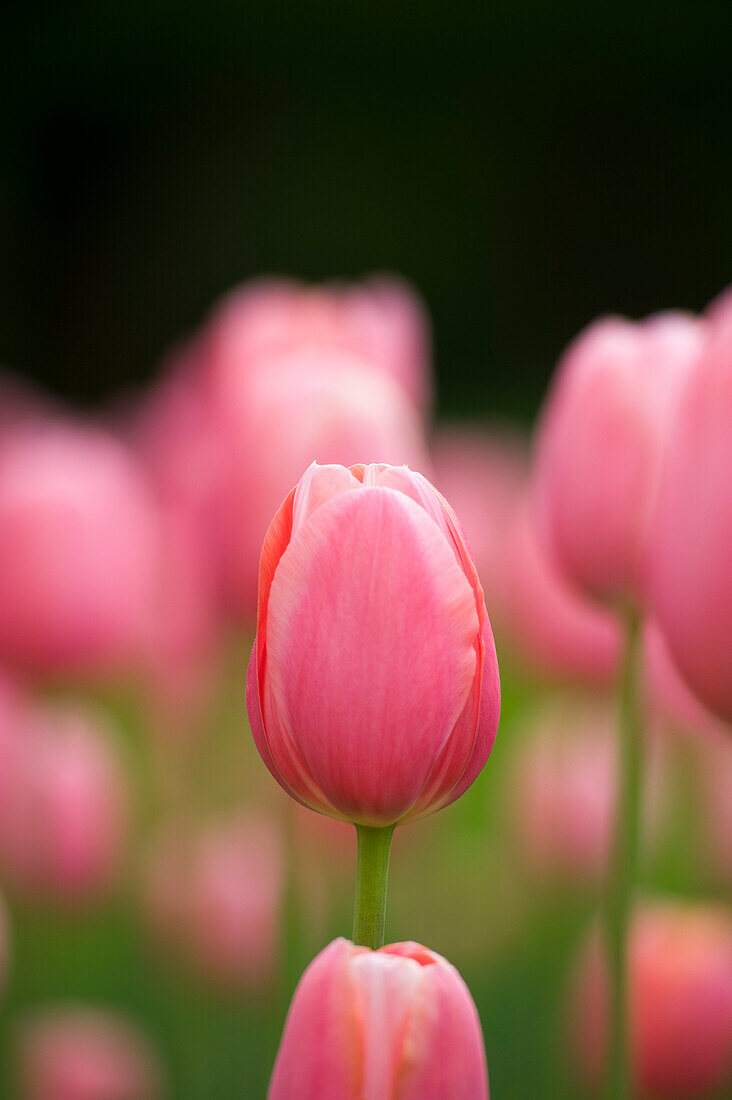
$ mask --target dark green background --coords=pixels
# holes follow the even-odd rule
[[[145,0],[9,4],[0,24],[0,359],[61,392],[91,402],[149,374],[166,343],[198,321],[212,300],[235,281],[266,270],[318,278],[387,268],[402,271],[422,289],[434,315],[442,412],[504,412],[528,416],[535,410],[558,350],[579,326],[604,309],[636,315],[671,304],[699,308],[732,277],[732,144],[729,139],[732,2],[618,4],[594,3],[467,3],[462,0],[270,3]]]

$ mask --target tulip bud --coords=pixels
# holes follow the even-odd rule
[[[732,919],[726,909],[687,904],[655,903],[638,909],[631,929],[629,999],[633,1077],[642,1100],[658,1100],[665,1097],[697,1099],[722,1089],[732,1074]],[[602,1077],[607,1045],[606,1006],[607,976],[601,938],[598,929],[579,959],[571,995],[573,1045],[576,1063],[589,1085],[597,1087]]]
[[[257,635],[248,670],[247,704],[254,740],[269,770],[288,793],[312,809],[363,825],[379,826],[422,817],[455,800],[474,781],[493,747],[500,706],[500,689],[494,643],[477,574],[453,511],[424,477],[405,468],[382,465],[345,467],[312,465],[275,516],[267,534],[261,555]]]
[[[10,662],[40,673],[116,671],[136,658],[150,604],[150,565],[154,551],[154,520],[143,477],[125,447],[101,430],[47,420],[9,432],[0,445],[0,653]]]
[[[15,889],[24,895],[67,902],[85,900],[107,889],[118,871],[127,831],[128,808],[118,760],[107,731],[89,716],[72,711],[29,710],[25,720],[8,741],[12,749],[9,790],[0,814],[0,866]]]
[[[272,981],[277,959],[277,936],[283,873],[283,855],[277,830],[269,819],[239,814],[208,826],[196,835],[187,835],[185,830],[171,831],[157,840],[148,875],[148,915],[154,934],[162,949],[175,948],[207,980],[224,988],[259,990]]]
[[[305,349],[342,352],[370,361],[372,369],[391,375],[419,410],[424,410],[429,402],[431,387],[429,326],[425,309],[412,289],[402,280],[382,275],[359,284],[310,287],[285,279],[261,279],[232,290],[215,309],[204,331],[201,351],[210,371],[220,378],[231,372],[239,376],[278,356]]]
[[[673,428],[673,437],[661,478],[657,507],[652,523],[646,573],[652,607],[678,669],[700,701],[728,722],[732,722],[732,572],[730,565],[732,545],[732,307],[715,313],[704,353],[685,390]]]
[[[564,705],[557,713],[543,712],[518,752],[512,801],[520,847],[529,869],[543,877],[557,876],[570,880],[583,879],[602,880],[605,874],[614,828],[617,779],[617,749],[611,714],[602,710],[574,713]]]
[[[125,1020],[111,1013],[75,1007],[47,1011],[27,1021],[20,1030],[18,1048],[19,1071],[23,1100],[157,1100],[162,1094],[162,1075],[157,1060],[146,1039]]]
[[[480,1020],[467,987],[454,967],[439,955],[415,943],[393,944],[374,952],[339,938],[324,949],[308,967],[298,985],[287,1019],[268,1094],[268,1100],[377,1100],[399,1096],[399,1100],[488,1100],[487,1072]]]
[[[705,323],[681,313],[664,313],[636,324],[614,317],[595,322],[575,339],[562,359],[540,424],[537,457],[536,502],[543,533],[556,563],[570,581],[593,596],[610,602],[641,601],[641,564],[663,456],[680,390],[702,347]]]

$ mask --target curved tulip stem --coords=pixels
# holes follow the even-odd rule
[[[354,907],[353,940],[354,945],[363,945],[375,950],[383,946],[390,851],[394,825],[383,827],[371,827],[356,824],[358,843],[357,872]]]
[[[628,1100],[632,1093],[628,1010],[628,943],[633,891],[638,867],[641,828],[643,757],[643,726],[641,710],[641,641],[640,621],[637,615],[629,614],[626,621],[626,638],[620,691],[617,812],[607,911],[607,934],[610,984],[608,1087],[608,1100]]]

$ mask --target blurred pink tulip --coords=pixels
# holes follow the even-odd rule
[[[111,1013],[73,1006],[49,1010],[27,1021],[20,1031],[18,1049],[19,1073],[23,1100],[158,1100],[162,1095],[162,1074],[157,1060],[146,1039],[125,1020]]]
[[[718,717],[710,713],[694,695],[676,668],[663,635],[654,620],[648,620],[644,628],[643,645],[643,658],[646,675],[648,706],[662,722],[673,729],[717,738],[724,735],[725,725]]]
[[[505,578],[504,604],[507,627],[506,636],[510,645],[520,659],[533,670],[545,676],[602,685],[614,681],[618,665],[620,646],[620,627],[612,613],[588,600],[562,576],[539,538],[531,509],[524,497],[514,510],[505,534],[508,565]]]
[[[508,628],[510,616],[505,606],[506,577],[511,565],[507,534],[517,501],[521,497],[528,473],[528,446],[518,433],[499,427],[479,427],[454,423],[440,428],[432,440],[431,455],[436,487],[451,503],[460,519],[472,552],[491,614],[491,622],[497,635]]]
[[[518,660],[540,675],[605,684],[614,677],[619,647],[619,627],[612,616],[580,596],[558,572],[535,532],[527,504],[528,450],[520,436],[505,430],[468,428],[452,425],[437,432],[432,449],[436,483],[460,516],[477,565],[497,639],[513,652]]]
[[[719,1094],[732,1075],[732,919],[727,909],[681,903],[654,903],[638,908],[631,933],[630,966],[630,1010],[634,1074],[639,1095],[645,1100],[695,1098]],[[571,995],[573,1048],[577,1066],[589,1085],[599,1086],[606,1057],[606,974],[600,935],[595,934],[582,952],[574,978]]]
[[[491,750],[499,721],[500,689],[495,649],[478,576],[453,511],[424,477],[405,468],[381,465],[345,467],[312,465],[285,501],[270,525],[261,555],[257,636],[248,669],[247,702],[254,739],[265,763],[283,788],[304,804],[329,815],[368,825],[384,825],[425,816],[458,798],[477,777]]]
[[[109,888],[119,868],[128,826],[127,797],[111,736],[100,720],[72,710],[35,709],[30,710],[5,742],[13,746],[8,786],[0,817],[0,867],[14,889],[27,896],[69,902],[84,901]]]
[[[162,946],[187,958],[204,978],[222,987],[255,991],[271,984],[276,966],[280,903],[283,884],[283,854],[277,829],[269,819],[239,813],[229,819],[209,825],[196,835],[178,829],[158,840],[148,874],[148,912],[153,934]]]
[[[265,370],[235,375],[217,390],[220,429],[227,459],[221,484],[222,548],[224,583],[231,604],[241,615],[253,617],[256,606],[257,572],[260,549],[271,517],[312,460],[348,464],[362,460],[423,465],[426,460],[421,422],[417,413],[391,377],[375,373],[368,363],[342,351],[303,347],[267,364]]]
[[[383,1100],[386,1096],[406,1100],[488,1100],[487,1070],[480,1021],[469,991],[455,968],[439,955],[415,943],[392,944],[374,952],[339,938],[323,950],[307,968],[296,990],[287,1019],[268,1094],[268,1100]]]
[[[560,711],[543,713],[519,750],[511,798],[518,838],[524,859],[533,872],[545,878],[563,877],[569,880],[601,880],[604,876],[613,836],[616,789],[616,765],[617,749],[612,713],[598,707],[572,711],[563,706]]]
[[[147,677],[152,699],[155,727],[168,732],[192,732],[201,726],[203,709],[209,697],[213,682],[220,623],[216,586],[209,550],[205,544],[203,531],[191,513],[180,508],[160,506],[158,515],[159,541],[154,579],[154,593],[149,611],[146,655]]]
[[[0,655],[9,663],[40,673],[115,671],[130,664],[137,653],[151,603],[150,566],[154,552],[154,518],[144,479],[127,449],[100,429],[48,420],[7,433],[0,443],[0,634]]]
[[[424,411],[431,396],[429,325],[425,309],[413,290],[399,278],[378,276],[359,284],[336,284],[313,288],[286,279],[263,279],[246,284],[229,293],[215,309],[204,331],[202,353],[209,370],[219,378],[232,373],[239,377],[265,360],[308,348],[350,353],[369,361],[374,369],[391,374],[415,405]]]
[[[732,570],[729,562],[732,551],[732,308],[718,310],[712,320],[704,353],[685,390],[673,428],[673,445],[669,448],[660,483],[657,506],[652,524],[647,565],[647,579],[652,607],[676,665],[695,695],[710,709],[732,724]]]
[[[642,563],[661,465],[680,391],[699,356],[704,342],[705,323],[687,314],[667,312],[636,323],[613,317],[595,322],[573,341],[560,363],[539,428],[536,462],[536,503],[542,530],[557,565],[572,583],[597,598],[612,602],[642,602]]]

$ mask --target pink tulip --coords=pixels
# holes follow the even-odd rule
[[[5,743],[11,747],[8,792],[0,814],[0,866],[15,890],[26,895],[67,902],[86,900],[109,888],[119,868],[127,831],[127,799],[111,737],[98,720],[72,711],[40,710],[30,710]]]
[[[482,427],[454,424],[440,427],[432,442],[431,453],[435,483],[439,490],[451,503],[459,516],[475,560],[491,615],[492,626],[498,635],[510,627],[510,614],[505,606],[506,578],[511,568],[507,534],[517,502],[521,495],[528,475],[528,449],[523,437],[502,427]]]
[[[506,638],[521,661],[540,674],[551,677],[602,685],[613,681],[617,670],[620,646],[620,627],[613,613],[589,601],[562,576],[543,545],[535,526],[534,516],[524,495],[515,508],[505,532],[505,551],[508,561],[503,602],[507,625]]]
[[[467,987],[454,967],[439,955],[415,943],[392,944],[374,952],[339,938],[324,949],[308,967],[298,985],[287,1019],[268,1094],[268,1100],[438,1100],[488,1100],[487,1072],[480,1021]]]
[[[163,948],[175,948],[178,954],[191,961],[204,978],[222,987],[260,990],[272,982],[277,959],[277,941],[283,877],[283,858],[280,840],[273,823],[265,818],[241,814],[208,826],[196,836],[175,830],[157,844],[150,869],[148,889],[148,913],[154,934]]]
[[[100,429],[47,420],[8,433],[0,444],[0,653],[9,662],[40,673],[109,671],[130,665],[138,649],[150,606],[150,567],[154,544],[154,521],[144,479],[126,448]]]
[[[262,279],[235,289],[218,305],[204,331],[202,353],[210,370],[220,379],[232,373],[238,377],[274,357],[305,349],[350,353],[371,363],[373,369],[390,374],[420,410],[426,409],[431,391],[429,325],[423,305],[409,286],[397,278],[378,276],[361,284],[308,287],[290,280]]]
[[[202,712],[208,700],[212,686],[220,623],[215,577],[203,531],[191,513],[181,508],[161,506],[158,513],[159,541],[154,574],[154,590],[149,612],[146,646],[146,668],[155,726],[169,732],[192,731],[202,725]]]
[[[477,564],[496,634],[521,662],[541,675],[606,684],[614,675],[618,657],[619,629],[614,617],[583,598],[561,577],[537,536],[527,503],[528,454],[522,438],[505,430],[465,428],[454,425],[438,432],[432,450],[436,483],[459,514]]]
[[[714,739],[724,736],[724,723],[708,711],[693,694],[675,666],[664,637],[654,620],[649,620],[644,628],[643,643],[643,658],[647,684],[648,703],[656,718],[674,729],[697,734],[701,733]]]
[[[632,928],[630,958],[630,1005],[632,1060],[637,1090],[644,1100],[699,1098],[721,1090],[730,1080],[732,1069],[732,919],[727,909],[680,903],[658,903],[638,909]],[[571,1001],[574,1054],[578,1068],[589,1084],[598,1087],[606,1057],[606,996],[607,978],[599,933],[594,935],[581,955],[574,978]]]
[[[719,310],[712,319],[705,351],[683,394],[660,484],[657,509],[652,524],[646,574],[651,603],[674,662],[692,690],[704,704],[728,722],[732,722],[732,571],[729,566],[732,540],[732,308]]]
[[[611,713],[601,709],[569,711],[563,707],[556,712],[543,713],[519,750],[512,799],[519,843],[526,863],[534,873],[550,879],[557,876],[572,880],[600,880],[604,877],[613,836],[617,779],[616,770],[617,748]]]
[[[350,464],[357,461],[380,461],[420,465],[425,461],[422,427],[417,413],[391,377],[375,373],[368,363],[344,352],[308,347],[267,362],[266,369],[235,375],[217,390],[219,424],[227,459],[221,486],[222,544],[224,583],[231,604],[242,616],[253,616],[256,607],[257,571],[260,550],[270,519],[299,477],[312,461]]]
[[[77,1007],[65,1007],[44,1012],[26,1022],[20,1032],[18,1056],[23,1100],[157,1100],[162,1094],[162,1074],[157,1060],[146,1039],[125,1020],[111,1013]]]
[[[257,748],[274,777],[297,800],[324,813],[366,825],[386,825],[425,816],[456,799],[473,782],[491,751],[498,723],[500,692],[495,650],[478,576],[453,511],[423,476],[403,467],[380,465],[346,467],[312,465],[272,520],[261,555],[257,636],[249,666],[247,686],[248,711]]]
[[[619,318],[607,318],[590,325],[570,346],[561,361],[539,429],[536,474],[536,501],[543,532],[556,564],[572,583],[601,600],[641,602],[641,568],[663,455],[681,389],[700,353],[705,333],[704,322],[682,313],[663,313],[634,324]]]

